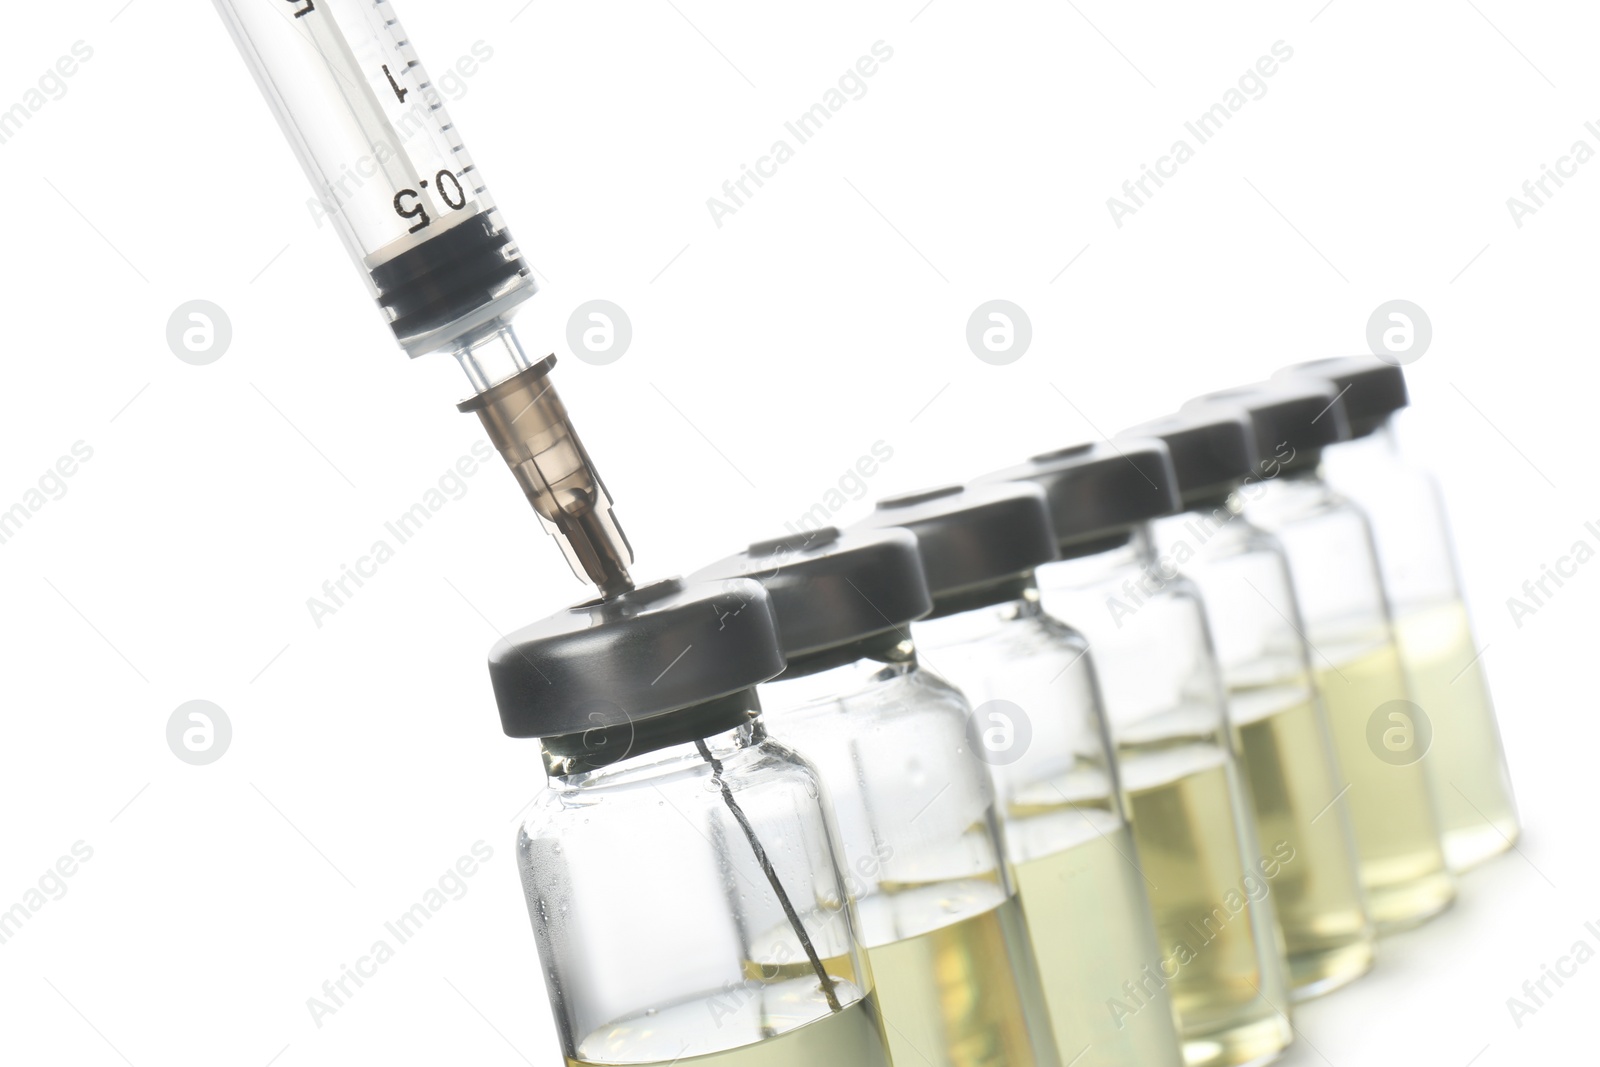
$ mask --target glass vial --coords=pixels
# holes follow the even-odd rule
[[[1086,637],[1103,699],[1135,839],[1149,884],[1164,964],[1175,969],[1172,992],[1190,1064],[1239,1065],[1275,1059],[1293,1040],[1282,936],[1273,909],[1273,884],[1299,857],[1288,842],[1257,843],[1249,794],[1241,779],[1203,607],[1193,586],[1180,575],[1160,575],[1143,523],[1180,509],[1170,457],[1159,440],[1071,447],[988,476],[983,481],[1028,482],[1045,490],[1062,560],[1039,568],[1038,579],[1044,609]]]
[[[1297,857],[1272,884],[1277,913],[1284,936],[1292,995],[1299,1001],[1330,992],[1365,974],[1372,967],[1374,934],[1360,883],[1357,852],[1327,715],[1312,681],[1311,664],[1283,551],[1275,539],[1242,516],[1242,498],[1260,477],[1250,422],[1237,413],[1222,410],[1196,415],[1177,415],[1126,431],[1123,437],[1162,439],[1171,453],[1184,512],[1149,523],[1159,576],[1181,572],[1200,589],[1227,698],[1231,731],[1253,802],[1258,840],[1289,843]]]
[[[549,782],[520,829],[518,863],[567,1067],[628,1064],[721,1067],[812,1067],[819,1063],[890,1067],[882,1022],[818,776],[803,760],[767,737],[754,686],[784,669],[774,619],[760,586],[689,586],[674,579],[564,611],[497,643],[489,665],[505,731],[514,737],[539,737]]]
[[[1205,396],[1185,406],[1186,411],[1221,406],[1251,418],[1264,475],[1245,495],[1244,515],[1276,536],[1286,554],[1319,689],[1328,713],[1344,778],[1370,914],[1380,934],[1422,923],[1455,900],[1455,883],[1444,858],[1439,820],[1417,724],[1418,717],[1399,654],[1365,513],[1335,491],[1317,474],[1323,448],[1349,439],[1349,423],[1336,389],[1319,384],[1263,384]]]
[[[955,688],[920,668],[908,624],[932,609],[914,537],[903,529],[841,533],[827,529],[756,545],[695,575],[702,581],[754,578],[766,589],[776,613],[788,668],[758,689],[769,730],[780,743],[791,746],[819,769],[839,827],[845,870],[855,902],[893,1057],[897,1063],[949,1067],[986,1063],[1011,1067],[1059,1067],[1081,1048],[1077,1035],[1053,1036],[1037,962],[1006,858],[992,783],[967,734],[970,709]]]
[[[969,745],[991,772],[998,794],[1007,843],[1064,1062],[1080,1067],[1178,1067],[1185,1062],[1173,1015],[1170,971],[1163,971],[1143,874],[1139,866],[1083,638],[1042,612],[1032,574],[1056,553],[1043,496],[1032,486],[989,486],[969,489],[952,488],[883,501],[866,525],[904,527],[916,534],[935,607],[931,616],[911,626],[924,665],[960,686],[970,703]]]
[[[1403,370],[1373,357],[1321,360],[1288,368],[1281,375],[1325,379],[1341,391],[1354,437],[1323,452],[1323,474],[1330,484],[1362,507],[1371,523],[1400,652],[1416,701],[1430,719],[1433,740],[1427,754],[1449,865],[1460,873],[1514,846],[1521,829],[1500,733],[1480,653],[1460,591],[1454,550],[1439,488],[1430,473],[1407,462],[1397,445],[1395,418],[1409,403]]]

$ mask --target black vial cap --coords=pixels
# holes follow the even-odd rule
[[[1354,438],[1366,437],[1382,427],[1394,413],[1409,405],[1409,396],[1403,370],[1376,357],[1358,357],[1324,359],[1292,365],[1274,373],[1274,382],[1310,378],[1329,382],[1340,392]]]
[[[765,591],[753,581],[690,583],[675,577],[610,598],[577,605],[524,628],[497,642],[490,653],[489,670],[505,733],[515,738],[567,739],[617,730],[659,736],[671,717],[743,691],[780,674],[786,666],[778,642],[777,624]],[[727,721],[707,727],[701,738],[739,724]]]
[[[905,625],[932,612],[933,605],[924,575],[915,535],[902,529],[840,531],[832,527],[762,542],[695,573],[690,580],[707,583],[743,579],[755,580],[766,590],[777,618],[783,653],[790,662],[812,654],[861,642],[878,635],[904,632]]]
[[[901,527],[915,534],[927,584],[938,614],[1015,598],[1037,567],[1058,558],[1047,502],[1041,489],[1028,485],[987,485],[970,487],[950,486],[880,500],[872,514],[852,529],[861,530]]]
[[[1192,508],[1215,505],[1257,472],[1257,453],[1253,425],[1246,415],[1236,410],[1219,407],[1180,413],[1132,427],[1119,435],[1119,441],[1131,438],[1160,439],[1168,448],[1184,507]]]
[[[1050,507],[1051,521],[1063,555],[1068,557],[1124,543],[1134,527],[1144,521],[1174,514],[1182,509],[1176,473],[1165,445],[1159,439],[1129,439],[1113,442],[1087,443],[1034,457],[1025,463],[982,476],[979,484],[1016,483],[1038,485],[1045,493]]]
[[[1254,430],[1259,465],[1264,476],[1272,477],[1282,473],[1314,469],[1319,462],[1322,448],[1349,440],[1351,433],[1347,414],[1336,387],[1316,379],[1289,380],[1262,382],[1203,395],[1182,405],[1183,414],[1219,407],[1241,412],[1250,419]]]

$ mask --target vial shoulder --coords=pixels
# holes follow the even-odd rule
[[[1324,478],[1293,480],[1280,478],[1274,481],[1262,483],[1239,491],[1246,502],[1244,515],[1253,523],[1268,531],[1276,532],[1290,525],[1312,522],[1338,516],[1358,509],[1355,503],[1343,492]]]
[[[1236,511],[1227,511],[1223,520],[1187,518],[1180,516],[1158,529],[1155,547],[1158,561],[1169,560],[1175,568],[1183,569],[1193,560],[1207,565],[1264,552],[1280,551],[1277,537],[1254,519],[1250,512],[1242,508]]]
[[[920,729],[939,730],[946,723],[963,723],[970,707],[962,693],[925,661],[905,669],[882,673],[848,692],[824,696],[799,705],[773,706],[768,716],[769,727],[782,742],[787,739],[812,738],[821,735],[832,738],[871,738],[883,740]]]
[[[1079,629],[1062,619],[1042,611],[1037,620],[1035,641],[1041,652],[1054,652],[1075,657],[1088,651],[1090,644],[1089,640]]]
[[[758,727],[746,742],[733,747],[709,747],[710,759],[693,747],[685,747],[652,762],[601,769],[593,773],[553,779],[530,802],[518,831],[521,842],[561,838],[575,832],[586,833],[607,825],[643,826],[664,808],[682,814],[700,809],[725,793],[736,795],[791,792],[815,798],[820,790],[818,770],[802,754]]]

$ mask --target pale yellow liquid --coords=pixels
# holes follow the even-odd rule
[[[993,908],[932,931],[867,950],[894,1062],[903,1067],[1060,1067],[1028,941],[1020,905],[1014,895]],[[843,1067],[838,1061],[816,1059],[811,1067]]]
[[[1162,958],[1161,975],[1168,977],[1189,1067],[1236,1067],[1273,1058],[1292,1041],[1292,1029],[1279,1008],[1287,1009],[1287,990],[1282,987],[1277,939],[1267,907],[1247,904],[1242,885],[1247,869],[1261,885],[1255,857],[1248,857],[1234,813],[1244,809],[1222,752],[1206,745],[1153,753],[1136,750],[1121,753],[1135,839],[1149,888]]]
[[[1432,746],[1426,758],[1443,831],[1445,853],[1451,869],[1463,871],[1511,847],[1521,833],[1493,707],[1473,642],[1466,609],[1459,600],[1398,615],[1396,633],[1401,656],[1413,687],[1414,699],[1429,717],[1433,728]]]
[[[1450,905],[1455,896],[1455,884],[1444,858],[1438,821],[1425,759],[1399,767],[1380,759],[1368,745],[1368,722],[1375,710],[1392,699],[1409,699],[1396,646],[1387,640],[1333,668],[1320,663],[1316,681],[1328,711],[1340,765],[1349,788],[1345,795],[1355,832],[1362,882],[1367,894],[1369,912],[1381,934],[1426,921]]]
[[[1259,844],[1266,855],[1286,845],[1295,855],[1272,881],[1272,890],[1287,952],[1290,986],[1297,1001],[1329,992],[1366,973],[1372,966],[1374,932],[1366,912],[1348,820],[1341,803],[1334,803],[1343,787],[1307,679],[1282,686],[1229,694],[1241,767],[1250,785]],[[1274,696],[1291,702],[1273,711]]]
[[[774,1027],[793,1022],[780,1018],[755,1019],[756,1012],[741,1009],[732,1019],[725,1014],[740,992],[693,1001],[608,1026],[582,1042],[575,1057],[566,1057],[567,1067],[627,1064],[636,1067],[865,1067],[892,1067],[881,1029],[881,1018],[873,996],[847,1003],[844,1008],[778,1033]],[[736,1035],[750,1042],[721,1051],[694,1053],[710,1044],[725,1044]]]
[[[1131,834],[1124,826],[1049,855],[1016,864],[1015,872],[1043,983],[1045,997],[1063,1058],[1078,1067],[1180,1067],[1184,1062],[1168,990],[1142,973],[1160,959]]]

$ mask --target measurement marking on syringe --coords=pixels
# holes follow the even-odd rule
[[[407,95],[409,95],[410,90],[402,87],[397,81],[387,65],[383,65],[382,69],[400,103],[404,103]]]

